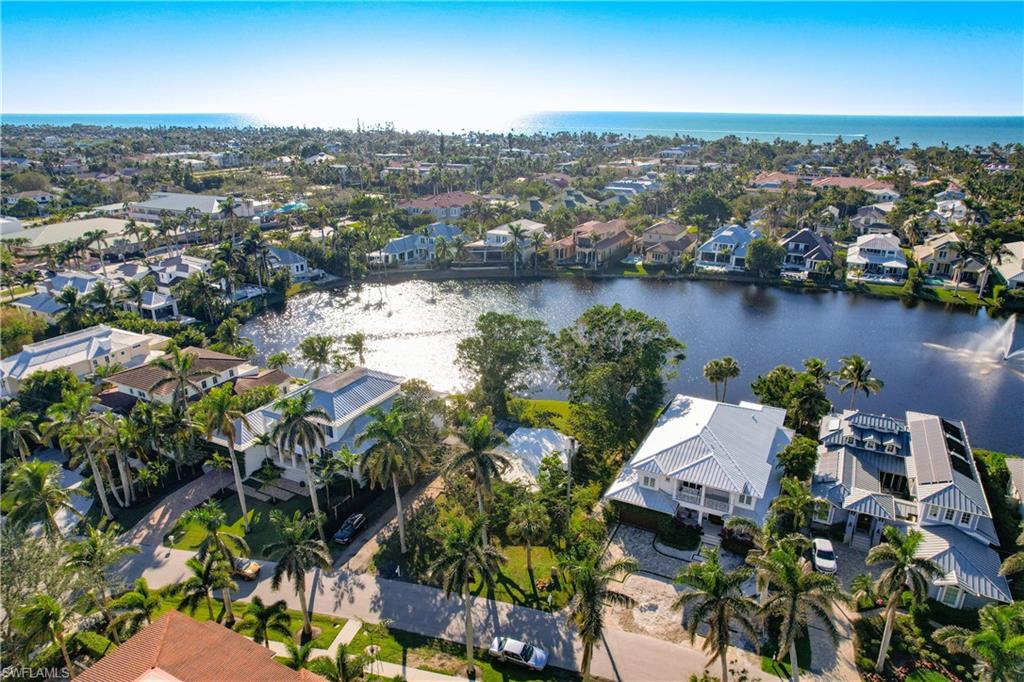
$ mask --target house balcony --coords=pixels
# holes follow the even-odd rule
[[[706,496],[704,500],[703,506],[710,509],[722,512],[729,512],[731,506],[728,500],[722,500],[714,497]]]
[[[677,501],[697,505],[701,505],[701,493],[698,491],[692,492],[688,490],[681,490],[676,492],[675,499]]]

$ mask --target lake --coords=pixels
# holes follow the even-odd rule
[[[471,332],[477,315],[492,310],[543,320],[553,332],[572,322],[590,305],[620,303],[664,320],[687,347],[687,356],[669,390],[713,398],[714,391],[701,374],[706,361],[726,355],[736,357],[743,374],[728,387],[728,400],[753,399],[748,385],[759,375],[779,364],[798,366],[803,358],[817,355],[836,367],[841,356],[857,352],[871,361],[875,375],[886,383],[880,395],[857,399],[857,407],[901,417],[909,409],[963,420],[976,447],[1024,453],[1024,375],[1017,364],[980,367],[934,345],[962,348],[994,336],[1007,323],[976,313],[923,304],[908,307],[896,300],[839,293],[810,293],[726,282],[576,279],[517,282],[458,281],[437,283],[412,281],[384,286],[375,284],[306,294],[290,299],[283,310],[266,312],[247,322],[243,333],[254,340],[262,363],[270,353],[286,349],[297,363],[297,344],[306,335],[329,334],[339,338],[356,330],[367,334],[367,366],[391,373],[424,379],[440,390],[462,389],[467,382],[454,365],[456,343]],[[547,372],[533,379],[537,397],[557,396]],[[1024,323],[1017,322],[1015,349],[1024,344]],[[848,407],[850,396],[833,394],[837,407]]]

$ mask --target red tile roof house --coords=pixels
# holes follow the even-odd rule
[[[551,244],[550,251],[558,262],[572,261],[595,269],[604,265],[618,254],[627,252],[633,241],[633,235],[629,232],[626,222],[620,218],[607,222],[589,221],[574,228],[572,234]]]
[[[325,682],[324,678],[308,670],[293,670],[274,660],[274,651],[212,621],[198,622],[177,611],[170,611],[129,639],[75,678],[80,682]]]
[[[480,197],[466,192],[448,192],[427,197],[414,199],[399,203],[398,208],[411,215],[426,213],[432,214],[437,220],[461,218],[463,213],[468,206],[481,199]]]

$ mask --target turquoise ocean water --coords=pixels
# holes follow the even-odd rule
[[[514,131],[523,133],[564,131],[602,133],[609,132],[640,137],[648,135],[687,136],[710,140],[735,135],[741,138],[768,141],[778,138],[790,140],[821,142],[833,140],[838,137],[848,140],[863,138],[873,142],[898,139],[901,146],[917,145],[986,146],[991,144],[1024,143],[1024,116],[989,116],[965,117],[794,115],[666,112],[540,112],[523,117],[510,126]],[[258,118],[242,114],[1,114],[2,123],[29,125],[65,125],[81,124],[126,127],[196,126],[219,127],[242,127],[262,124]]]

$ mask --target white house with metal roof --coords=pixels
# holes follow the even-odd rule
[[[126,367],[136,366],[145,362],[153,355],[160,355],[169,338],[154,333],[140,334],[103,325],[98,325],[50,339],[25,345],[22,351],[0,361],[0,377],[3,395],[16,393],[24,380],[34,372],[66,368],[81,378],[93,373],[97,367],[117,364]]]
[[[699,246],[697,251],[696,266],[704,269],[730,271],[744,271],[746,267],[746,258],[747,248],[751,241],[762,236],[758,230],[746,228],[737,224],[721,226],[716,229],[711,238]]]
[[[270,246],[268,260],[270,267],[277,269],[282,268],[288,270],[292,280],[301,280],[308,279],[322,272],[316,269],[311,270],[305,257],[288,249],[274,246]]]
[[[678,394],[605,493],[604,499],[702,523],[706,520],[718,525],[734,514],[761,521],[779,490],[780,471],[776,464],[777,454],[792,441],[793,431],[784,427],[785,410],[744,401],[737,405]]]
[[[212,221],[226,218],[220,206],[228,198],[224,196],[165,192],[155,192],[145,201],[131,202],[128,206],[128,216],[132,219],[159,223],[163,216],[183,216],[188,212],[194,212],[198,215],[207,215]],[[234,216],[241,218],[252,218],[255,214],[255,205],[250,199],[234,198]]]
[[[325,410],[329,419],[323,423],[326,443],[324,450],[335,451],[346,445],[355,453],[363,453],[371,444],[356,445],[355,440],[372,420],[366,413],[373,407],[389,409],[403,382],[402,378],[362,367],[356,367],[340,373],[331,373],[314,380],[289,393],[284,397],[292,397],[308,392],[313,394],[312,407]],[[236,423],[236,451],[244,453],[245,476],[252,475],[267,458],[283,469],[283,476],[298,482],[306,481],[304,453],[281,452],[273,443],[265,445],[258,442],[263,434],[271,435],[281,416],[271,403],[256,409],[246,415],[245,423],[240,420]],[[215,443],[225,445],[223,435],[217,435],[210,440]]]
[[[977,607],[988,601],[1010,601],[1008,582],[998,574],[1000,559],[996,551],[999,542],[963,423],[932,415],[908,411],[903,419],[848,410],[839,415],[826,415],[821,424],[819,458],[812,484],[812,492],[828,503],[817,511],[812,522],[819,526],[841,526],[845,542],[864,552],[881,542],[884,526],[918,530],[925,536],[917,554],[940,564],[945,574],[934,582],[929,595],[952,607]]]
[[[855,244],[848,249],[847,258],[848,280],[873,280],[885,282],[900,282],[906,278],[908,269],[907,263],[898,238],[891,234],[864,234],[857,239]]]

